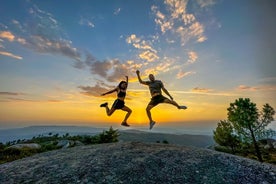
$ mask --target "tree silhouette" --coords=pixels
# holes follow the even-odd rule
[[[235,133],[233,127],[233,126],[229,121],[223,120],[225,121],[220,121],[220,123],[218,123],[218,126],[214,132],[214,139],[219,145],[229,147],[231,148],[232,154],[235,154],[236,152],[236,148],[240,145],[240,141],[238,137]]]
[[[259,113],[255,103],[251,102],[249,98],[241,98],[232,103],[231,103],[229,108],[228,109],[228,119],[232,124],[235,129],[241,138],[244,142],[252,142],[254,146],[257,158],[261,163],[263,160],[261,154],[260,149],[258,145],[257,140],[267,133],[267,130],[265,129],[269,123],[274,120],[273,116],[275,113],[274,109],[268,104],[265,104],[261,113]]]
[[[258,141],[262,139],[271,137],[275,135],[275,131],[265,128],[274,120],[273,116],[275,113],[274,109],[268,104],[265,104],[261,112],[259,112],[257,108],[255,103],[251,102],[249,98],[238,98],[234,103],[230,103],[230,107],[228,109],[228,121],[219,121],[218,126],[214,132],[214,139],[218,144],[222,146],[231,147],[233,153],[235,151],[235,147],[243,143],[244,145],[248,145],[253,144],[256,156],[261,163],[263,160],[259,146]]]

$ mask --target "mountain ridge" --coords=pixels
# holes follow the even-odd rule
[[[177,144],[187,146],[206,147],[214,144],[212,136],[207,135],[203,135],[185,134],[187,133],[179,134],[159,132],[146,131],[137,129],[124,129],[119,131],[119,141],[132,141],[149,142],[154,143],[158,141],[161,142],[165,140],[173,144]],[[13,129],[0,130],[0,142],[4,143],[10,141],[15,141],[19,139],[31,139],[32,137],[41,135],[45,136],[49,136],[49,133],[63,135],[67,133],[71,135],[95,135],[100,133],[105,130],[109,128],[101,128],[85,126],[30,126],[26,127]]]

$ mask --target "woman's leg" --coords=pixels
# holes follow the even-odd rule
[[[132,112],[132,111],[129,107],[125,106],[120,110],[126,111],[127,113],[123,121],[123,124],[125,122],[126,124],[127,120]]]
[[[106,114],[109,116],[111,116],[116,109],[112,107],[110,110],[108,106],[105,106],[106,110]]]

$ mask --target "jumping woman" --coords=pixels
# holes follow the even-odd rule
[[[102,96],[113,93],[113,92],[117,92],[117,98],[114,102],[110,110],[107,102],[100,105],[100,107],[105,107],[107,116],[111,116],[114,112],[115,110],[120,109],[127,112],[127,113],[122,123],[120,124],[123,126],[129,126],[131,125],[127,124],[127,120],[132,112],[132,111],[129,107],[125,106],[125,104],[124,100],[126,96],[126,92],[128,84],[128,76],[126,76],[126,81],[121,81],[118,86],[114,89],[105,93],[101,94]]]

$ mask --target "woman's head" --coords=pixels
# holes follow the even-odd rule
[[[120,89],[126,89],[127,87],[127,82],[125,81],[121,81],[118,86]]]

